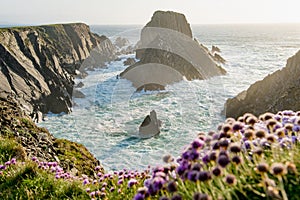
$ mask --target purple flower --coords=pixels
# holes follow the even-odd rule
[[[230,161],[228,157],[229,156],[221,155],[220,155],[217,161],[220,166],[224,168],[230,163]]]
[[[153,180],[153,187],[155,191],[161,190],[160,189],[164,186],[162,185],[166,182],[165,181],[163,178],[159,177],[155,177]]]
[[[139,193],[138,193],[134,196],[133,200],[144,200],[145,198],[145,196],[143,194]]]
[[[12,158],[11,160],[11,164],[16,164],[16,158]]]
[[[110,188],[110,192],[112,192],[116,190],[114,189],[116,188],[112,187]]]
[[[0,165],[0,170],[5,170],[6,168],[6,166],[4,165]]]
[[[89,193],[90,197],[95,197],[96,193],[94,190],[92,193],[91,191],[90,195]]]
[[[198,177],[199,182],[200,181],[204,181],[202,182],[207,181],[211,179],[211,175],[210,172],[206,171],[202,171],[200,173],[199,171]]]
[[[128,182],[128,186],[130,189],[133,185],[137,184],[137,180],[135,179],[130,179]]]
[[[209,155],[207,153],[206,155],[202,157],[203,164],[204,163],[206,164],[209,163],[210,159],[209,160]]]
[[[187,177],[190,181],[195,182],[196,182],[198,178],[198,173],[200,172],[193,170],[188,172]]]
[[[101,168],[101,166],[96,166],[95,169],[97,171],[99,171]]]
[[[6,167],[7,166],[11,165],[11,161],[6,161],[8,162],[5,162]]]
[[[195,139],[192,143],[193,144],[191,144],[194,149],[202,148],[204,146],[204,142],[203,141],[199,139]]]
[[[170,181],[172,182],[169,182],[167,186],[167,190],[171,193],[178,191],[177,190],[177,185],[175,181]]]
[[[88,179],[84,179],[83,184],[84,185],[89,184],[89,180]]]

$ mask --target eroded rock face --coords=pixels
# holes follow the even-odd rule
[[[0,96],[5,98],[9,95],[13,96],[25,108],[28,113],[35,111],[59,113],[61,112],[70,113],[71,99],[74,83],[73,76],[77,73],[83,72],[85,67],[94,67],[101,66],[98,61],[104,62],[115,59],[114,51],[114,47],[108,38],[91,33],[87,25],[80,23],[65,24],[30,27],[8,28],[0,29]],[[81,64],[86,60],[85,65]]]
[[[277,71],[266,77],[262,80],[255,83],[250,86],[247,90],[242,92],[232,99],[228,99],[225,105],[225,110],[226,117],[237,117],[242,115],[247,112],[257,115],[267,112],[275,113],[281,110],[300,110],[300,50],[295,55],[288,59],[286,66],[282,69]]]
[[[152,87],[151,84],[163,88],[167,85],[183,80],[184,76],[188,80],[209,78],[213,76],[225,74],[225,70],[218,66],[212,54],[195,40],[193,38],[191,29],[184,15],[179,13],[168,11],[156,11],[151,20],[141,31],[141,38],[137,46],[136,57],[140,61],[130,66],[121,73],[121,77],[130,80],[135,88],[143,88],[145,84],[149,88],[158,88],[156,87]]]

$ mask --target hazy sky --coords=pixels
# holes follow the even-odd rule
[[[155,10],[171,10],[184,13],[191,24],[211,24],[234,23],[282,23],[286,22],[295,23],[300,23],[300,0],[184,0],[105,0],[36,0],[0,0],[0,24],[7,24],[11,23],[18,24],[41,24],[67,22],[84,22],[90,24],[145,24],[150,18]]]

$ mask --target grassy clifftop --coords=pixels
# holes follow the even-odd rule
[[[2,146],[0,148],[2,149],[0,155],[3,157],[2,160],[7,160],[14,157],[24,161],[33,157],[35,157],[42,161],[54,161],[59,163],[64,169],[73,171],[74,173],[78,172],[78,174],[86,174],[93,175],[95,166],[99,165],[99,161],[82,145],[77,143],[62,139],[58,139],[54,137],[44,128],[37,127],[33,121],[21,110],[16,102],[0,98],[0,122],[1,126],[0,131],[0,137]]]

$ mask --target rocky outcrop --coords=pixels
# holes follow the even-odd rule
[[[57,113],[63,112],[68,113],[72,105],[71,100],[74,82],[73,75],[83,73],[85,68],[101,66],[107,61],[115,59],[114,51],[114,47],[108,38],[91,33],[87,25],[80,23],[64,24],[30,27],[4,28],[0,29],[0,78],[1,82],[0,89],[0,96],[6,98],[8,95],[13,96],[28,113],[40,111],[44,113],[50,112]]]
[[[155,110],[152,110],[149,116],[148,114],[142,123],[139,128],[139,135],[137,135],[141,138],[149,138],[154,136],[160,133],[161,121],[157,119],[157,116]]]
[[[135,64],[136,62],[134,58],[128,58],[123,62],[124,66],[131,65]]]
[[[159,88],[164,88],[166,85],[174,83],[184,79],[184,77],[189,80],[198,79],[205,79],[213,76],[225,74],[225,70],[216,64],[213,55],[209,53],[206,49],[195,40],[193,38],[191,28],[184,15],[179,13],[168,11],[156,11],[148,24],[141,30],[141,38],[137,46],[136,53],[136,58],[140,60],[136,63],[130,66],[121,73],[121,77],[125,78],[131,81],[136,88],[143,88],[145,84],[150,88],[158,89]]]
[[[5,139],[11,140],[18,144],[18,147],[15,152],[11,157],[15,157],[19,160],[24,160],[36,157],[41,161],[56,162],[66,170],[76,172],[80,174],[86,174],[93,175],[95,167],[99,165],[99,162],[83,145],[63,139],[57,139],[44,128],[37,127],[31,119],[20,107],[19,103],[15,101],[13,97],[8,96],[6,99],[0,98],[0,140]]]
[[[266,77],[262,80],[258,81],[250,86],[247,90],[242,92],[232,99],[228,99],[225,105],[225,113],[227,117],[237,117],[247,112],[250,112],[257,115],[267,112],[271,112],[275,113],[281,110],[300,110],[300,50],[295,55],[288,59],[286,66],[282,69],[277,71]]]

